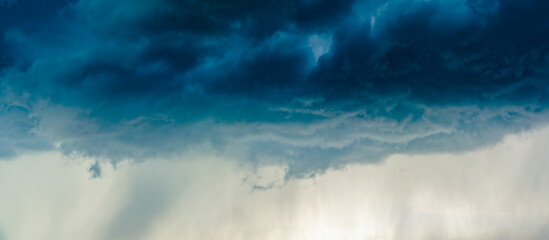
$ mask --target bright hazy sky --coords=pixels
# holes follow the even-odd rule
[[[121,163],[116,169],[106,166],[102,177],[92,179],[87,169],[94,159],[70,159],[54,152],[26,155],[10,161],[0,162],[0,239],[114,240],[119,239],[167,240],[172,239],[440,239],[544,239],[549,233],[549,192],[548,157],[549,128],[506,137],[504,141],[493,147],[459,154],[394,155],[381,164],[350,165],[343,169],[331,171],[313,179],[293,180],[268,190],[253,190],[253,184],[277,180],[284,177],[278,166],[269,166],[252,171],[233,162],[205,156],[184,156],[185,161],[167,160],[149,161],[138,164]],[[259,172],[272,178],[267,180],[254,178]]]

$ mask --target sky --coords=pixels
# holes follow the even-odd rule
[[[549,92],[549,2],[542,0],[285,0],[270,1],[166,0],[1,0],[0,5],[0,239],[93,239],[98,240],[155,239],[540,239],[549,234],[549,210],[544,203],[549,201],[547,151]]]

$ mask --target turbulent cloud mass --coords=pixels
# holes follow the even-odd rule
[[[541,239],[546,239],[549,234],[549,163],[549,128],[549,0],[81,0],[0,0],[0,240],[251,239]]]
[[[124,0],[120,1],[100,0],[4,1],[0,9],[0,158],[9,159],[25,152],[57,149],[66,153],[93,157],[114,163],[127,159],[136,161],[177,156],[189,151],[210,152],[257,165],[286,164],[286,178],[314,176],[331,168],[339,168],[351,163],[377,162],[394,153],[462,152],[497,143],[506,135],[544,124],[549,103],[548,59],[549,29],[549,2],[542,0],[443,0],[327,1],[323,0],[267,1]],[[102,171],[94,167],[89,170],[94,176]]]

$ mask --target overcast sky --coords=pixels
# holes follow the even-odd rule
[[[543,203],[548,202],[546,153],[549,94],[549,0],[235,0],[3,0],[0,9],[0,240],[23,239],[352,239],[541,239],[548,234],[548,211]]]

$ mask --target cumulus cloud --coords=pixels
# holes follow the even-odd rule
[[[478,0],[426,1],[334,1],[314,0],[290,1],[239,1],[229,4],[219,1],[119,1],[89,0],[45,2],[23,0],[15,2],[9,9],[0,7],[0,51],[0,77],[2,84],[2,126],[0,154],[4,157],[12,157],[23,151],[57,148],[67,153],[97,157],[115,163],[125,159],[140,161],[152,158],[167,158],[188,151],[204,151],[259,164],[284,163],[288,166],[287,177],[307,177],[354,162],[377,162],[394,153],[461,152],[497,143],[504,135],[543,125],[548,103],[547,59],[549,20],[543,9],[549,7],[545,1]]]

